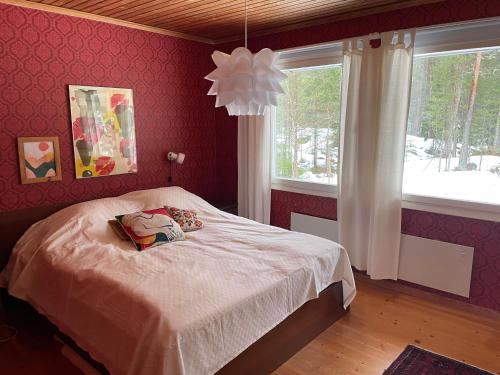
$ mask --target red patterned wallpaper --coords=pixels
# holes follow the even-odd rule
[[[220,200],[226,203],[233,203],[237,202],[237,187],[238,183],[237,166],[237,121],[230,120],[225,107],[216,109],[216,117],[217,151],[216,159],[217,165],[217,184]]]
[[[251,39],[249,43],[250,48],[255,51],[265,47],[280,49],[343,39],[344,38],[391,30],[490,17],[500,16],[500,2],[496,0],[449,0],[443,2],[328,24]],[[468,302],[500,311],[500,223],[491,222],[409,210],[403,210],[402,233],[475,247],[471,292]],[[318,197],[273,190],[271,205],[271,224],[286,228],[290,227],[290,212],[297,212],[336,220],[336,199]],[[218,126],[225,130],[224,137],[217,136],[217,150],[235,150],[237,141],[236,119],[226,116],[217,116]],[[224,184],[219,186],[225,196],[237,196],[237,155],[235,151],[231,156],[224,152],[225,161]],[[239,43],[231,43],[217,47],[229,52]]]
[[[121,194],[133,190],[166,186],[168,167],[165,161],[167,150],[186,152],[186,162],[180,167],[174,166],[173,182],[207,198],[216,196],[216,131],[212,97],[205,96],[210,83],[202,78],[214,67],[208,57],[213,47],[204,44],[88,20],[0,4],[0,205],[1,211],[60,202],[67,202]],[[135,112],[138,164],[139,173],[82,180],[75,179],[68,99],[68,84],[133,88]],[[63,176],[63,181],[26,185],[20,185],[16,140],[17,136],[59,136],[60,141]]]
[[[337,220],[337,200],[332,198],[323,197],[282,191],[278,190],[272,190],[271,201],[271,224],[277,226],[288,229],[290,229],[291,212],[294,212],[333,220]]]
[[[467,246],[474,247],[474,254],[471,285],[469,303],[500,311],[500,223],[474,219],[457,217],[447,215],[424,212],[414,210],[404,209],[402,220],[402,233],[419,237],[426,238]]]

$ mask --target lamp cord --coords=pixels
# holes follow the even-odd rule
[[[4,337],[0,337],[0,344],[3,343],[5,343],[11,340],[16,337],[18,332],[16,328],[12,326],[4,324],[1,325],[1,326],[6,328],[8,332],[8,334]]]
[[[247,4],[247,0],[245,0],[245,48],[247,48],[247,41],[248,25],[247,27],[248,19],[248,13]]]
[[[172,186],[172,182],[173,178],[172,179],[173,165],[173,161],[169,161],[169,171],[167,181],[167,186]]]

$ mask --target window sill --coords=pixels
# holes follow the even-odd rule
[[[404,208],[449,215],[453,216],[477,219],[498,222],[500,222],[500,206],[492,204],[488,204],[476,202],[454,200],[434,197],[422,196],[407,194],[403,194],[403,200],[402,207]]]
[[[316,183],[305,181],[300,181],[291,179],[279,178],[272,178],[272,189],[315,196],[328,197],[333,198],[337,198],[337,186],[328,184]]]
[[[500,222],[500,207],[496,205],[465,201],[451,200],[440,198],[404,194],[402,204],[403,208],[449,215],[459,217],[477,219],[496,222]],[[307,195],[333,198],[337,198],[337,186],[286,179],[273,178],[272,183],[272,189],[277,190],[303,194]]]

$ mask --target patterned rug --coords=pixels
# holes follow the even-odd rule
[[[491,373],[447,357],[430,352],[409,344],[406,348],[382,375],[495,375]]]

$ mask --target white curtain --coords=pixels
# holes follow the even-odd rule
[[[266,224],[270,224],[271,192],[271,135],[270,114],[267,109],[265,116],[238,116],[238,215]]]
[[[381,44],[379,48],[372,48],[368,37],[352,39],[344,42],[343,50],[344,54],[343,71],[341,148],[339,186],[339,240],[348,252],[352,265],[359,270],[365,270],[374,279],[397,279],[398,272],[401,225],[402,178],[404,158],[406,125],[408,115],[415,30],[404,32],[389,32],[381,34]]]

